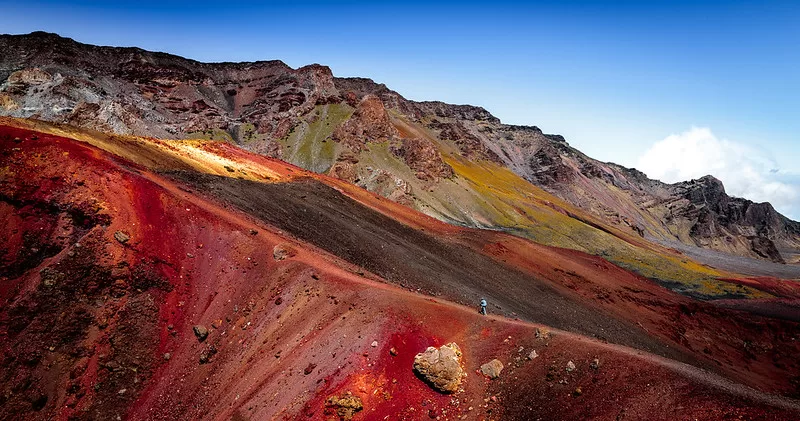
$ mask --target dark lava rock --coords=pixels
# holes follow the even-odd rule
[[[114,238],[119,242],[122,244],[126,244],[130,239],[129,235],[121,231],[116,231],[114,234]]]
[[[193,328],[194,333],[200,342],[203,342],[208,336],[209,332],[207,328],[205,326],[201,325],[195,325]]]
[[[785,264],[786,263],[773,241],[764,237],[753,236],[748,238],[750,240],[751,250],[759,256],[777,263]]]
[[[213,356],[217,353],[217,348],[213,345],[209,345],[208,347],[201,352],[199,359],[200,364],[204,364],[208,363]]]

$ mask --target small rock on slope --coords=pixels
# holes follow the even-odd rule
[[[493,359],[493,360],[485,364],[480,367],[482,374],[492,379],[499,377],[504,367],[502,363],[498,359]]]
[[[130,236],[122,231],[117,231],[114,233],[114,237],[119,243],[123,244],[127,243],[130,239]]]
[[[207,328],[205,326],[201,325],[195,325],[193,328],[194,333],[200,342],[202,342],[207,338],[209,333]]]
[[[363,410],[363,404],[360,398],[347,391],[341,397],[337,396],[330,396],[326,402],[326,407],[333,411],[341,420],[351,420],[356,412]]]
[[[575,370],[576,368],[575,364],[571,361],[569,361],[566,366],[566,370],[567,372],[571,372]]]
[[[273,256],[274,260],[279,261],[295,256],[296,252],[292,248],[288,246],[283,244],[278,244],[273,249]]]

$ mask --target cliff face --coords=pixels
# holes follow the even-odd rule
[[[316,105],[339,100],[330,69],[323,66],[313,65],[294,70],[280,61],[205,64],[162,53],[154,53],[135,48],[97,47],[83,44],[51,34],[36,33],[26,36],[0,36],[0,80],[4,80],[2,91],[4,114],[19,117],[30,117],[69,123],[85,127],[122,134],[145,134],[156,137],[173,138],[205,136],[239,141],[259,141],[261,150],[269,150],[272,139],[283,137],[296,123],[298,116],[308,113]]]
[[[172,139],[204,138],[228,141],[264,155],[278,157],[308,169],[338,177],[444,220],[468,225],[512,228],[505,211],[481,208],[487,193],[474,184],[466,185],[453,165],[467,164],[493,168],[504,167],[533,184],[578,207],[599,220],[632,235],[660,241],[679,241],[691,245],[778,262],[793,261],[800,250],[800,225],[780,215],[769,205],[728,197],[718,180],[709,178],[671,185],[649,179],[638,171],[594,160],[571,147],[562,136],[543,133],[538,127],[505,125],[481,107],[410,101],[385,86],[363,78],[336,78],[326,66],[314,65],[293,69],[278,60],[249,63],[202,63],[167,54],[150,52],[135,48],[100,47],[83,44],[53,34],[37,33],[20,36],[0,35],[0,115],[42,119],[108,132]]]

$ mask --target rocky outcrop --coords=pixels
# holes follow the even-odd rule
[[[380,98],[374,95],[366,95],[358,104],[356,110],[350,119],[336,129],[332,136],[334,140],[343,144],[356,153],[360,152],[366,143],[374,143],[387,142],[399,134],[392,124],[388,114]]]
[[[390,149],[393,154],[401,159],[414,171],[417,178],[424,181],[435,181],[442,178],[450,178],[454,176],[454,172],[452,168],[443,161],[440,153],[432,142],[425,139],[417,138],[406,138],[396,140]]]
[[[422,353],[417,354],[415,357],[413,367],[416,373],[428,383],[432,387],[440,392],[451,393],[458,391],[464,373],[461,360],[462,356],[461,350],[456,343],[450,343],[437,348],[433,347],[429,347]]]
[[[449,178],[453,176],[453,169],[443,161],[440,153],[433,143],[427,139],[417,138],[401,138],[399,131],[395,128],[383,103],[379,97],[373,94],[368,94],[360,100],[354,113],[348,120],[334,131],[332,138],[336,141],[346,146],[352,153],[342,154],[331,173],[335,175],[340,175],[350,182],[355,181],[356,177],[353,168],[358,161],[354,154],[361,153],[365,146],[371,143],[391,142],[390,151],[396,156],[404,161],[415,173],[420,180],[432,182],[442,178]],[[349,97],[348,101],[353,101],[353,97]]]
[[[294,70],[278,60],[246,63],[202,63],[163,53],[148,52],[137,48],[98,47],[79,43],[53,34],[35,33],[26,36],[0,36],[0,92],[3,96],[4,114],[19,117],[34,117],[117,133],[153,136],[162,138],[209,137],[233,141],[263,150],[275,149],[267,145],[285,136],[298,121],[298,117],[307,113],[317,105],[341,101],[329,67],[313,65]],[[245,138],[239,129],[243,126],[253,126]]]
[[[479,137],[473,134],[468,130],[464,126],[459,120],[444,121],[434,118],[428,123],[428,127],[438,131],[440,139],[453,141],[460,151],[462,155],[469,159],[483,159],[499,163],[501,161],[497,154],[486,146]],[[443,116],[437,114],[440,118]],[[459,115],[457,112],[453,114]]]
[[[733,246],[740,244],[758,257],[781,263],[785,263],[776,243],[789,248],[796,247],[800,233],[800,224],[783,217],[768,203],[754,203],[748,200],[728,196],[721,181],[711,176],[706,176],[699,179],[673,184],[672,188],[677,199],[670,206],[670,219],[682,218],[692,222],[690,233],[693,239],[701,246],[711,244],[720,237]]]

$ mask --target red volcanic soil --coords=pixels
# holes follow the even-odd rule
[[[542,326],[496,316],[480,317],[475,309],[400,288],[395,283],[471,302],[482,291],[494,291],[504,310],[562,325],[566,329],[592,334],[608,328],[608,339],[671,354],[663,333],[652,333],[652,324],[666,321],[658,306],[687,304],[674,296],[658,295],[649,302],[630,303],[618,311],[584,295],[585,286],[573,289],[542,274],[547,265],[497,249],[515,238],[465,231],[442,236],[410,228],[374,211],[356,210],[355,202],[318,182],[302,181],[253,190],[252,182],[220,180],[199,174],[175,173],[168,178],[78,141],[0,126],[0,223],[4,232],[0,246],[0,419],[236,419],[334,419],[327,398],[348,391],[361,398],[364,408],[353,419],[735,419],[798,419],[800,410],[796,401],[769,395],[682,363],[558,330],[549,338],[535,333]],[[455,341],[464,352],[464,390],[452,395],[439,394],[415,376],[410,366],[417,351]],[[498,379],[488,380],[476,372],[480,365],[496,357],[506,366]],[[581,266],[609,263],[555,249],[545,249]],[[614,274],[584,282],[610,286],[625,273],[610,265],[595,271]],[[744,318],[747,313],[725,310],[694,321],[697,326],[731,315]],[[658,288],[630,274],[619,288]],[[642,328],[618,314],[641,307]],[[541,302],[528,308],[520,288],[533,290]],[[208,328],[209,336],[200,342],[192,330],[196,324]],[[754,315],[755,324],[742,326],[747,335],[765,327]],[[692,359],[694,347],[685,347],[675,357]],[[788,393],[778,379],[770,386],[759,388]],[[725,324],[720,322],[691,334],[707,334]],[[796,369],[778,358],[786,378]],[[711,311],[701,306],[688,309],[688,315]],[[757,353],[752,367],[761,367],[763,355]],[[255,192],[250,202],[233,198]],[[519,287],[503,281],[528,282]],[[484,288],[474,280],[485,276]],[[535,349],[539,357],[525,359]]]
[[[549,280],[561,292],[589,306],[597,307],[621,319],[635,323],[653,337],[661,339],[664,343],[692,356],[688,363],[721,373],[739,382],[767,391],[800,398],[800,364],[796,357],[800,352],[800,344],[797,301],[791,293],[794,289],[790,285],[783,288],[787,293],[770,300],[739,299],[704,302],[680,295],[597,257],[574,251],[546,247],[498,232],[494,237],[469,235],[464,236],[464,242],[483,249],[497,260]],[[773,279],[771,292],[777,293],[779,281]]]

